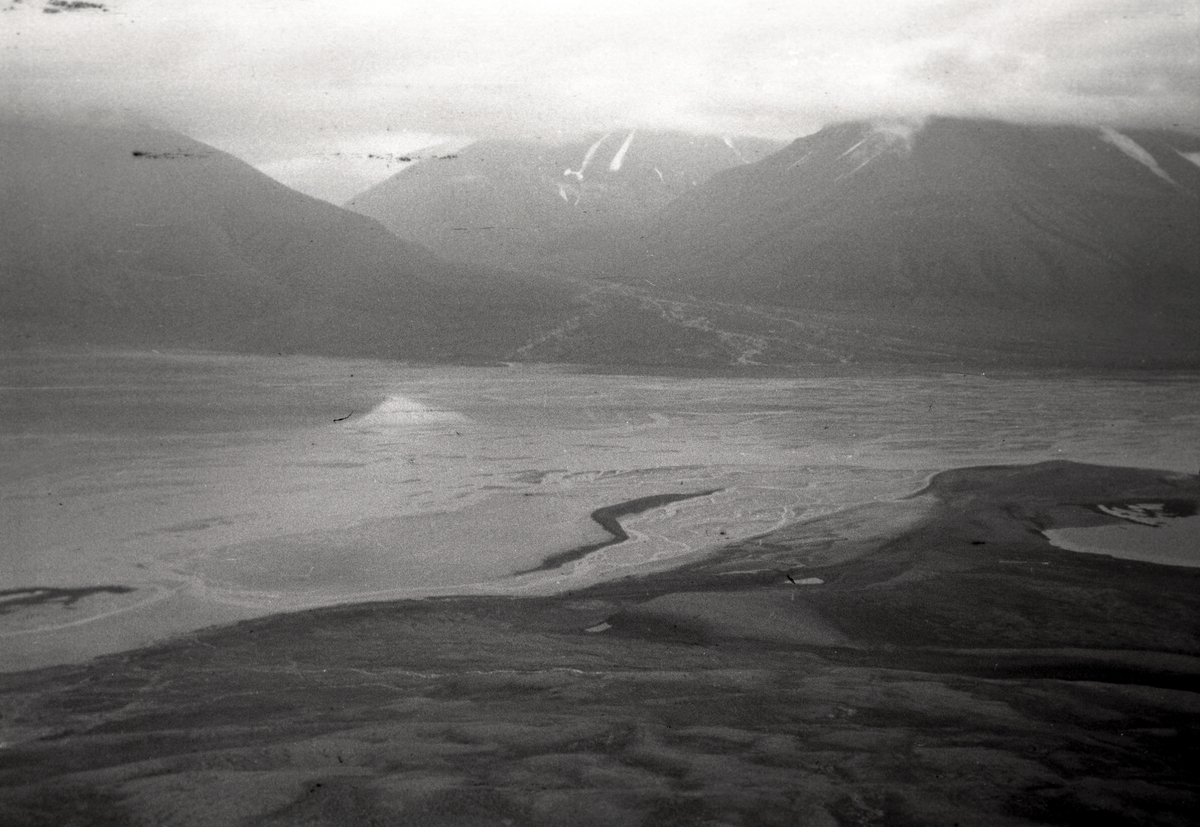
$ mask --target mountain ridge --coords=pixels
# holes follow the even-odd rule
[[[650,283],[703,298],[836,312],[858,312],[944,325],[962,317],[1005,316],[1015,328],[1060,326],[1077,345],[1081,339],[1067,328],[1082,325],[1081,336],[1106,335],[1107,323],[1132,347],[1139,337],[1158,338],[1164,347],[1195,345],[1200,338],[1194,319],[1200,305],[1200,169],[1179,150],[1166,160],[1177,180],[1166,181],[1099,131],[1067,126],[1037,127],[990,121],[932,119],[910,135],[882,133],[867,123],[842,124],[800,139],[762,162],[722,172],[667,207],[638,250],[618,267],[624,284]],[[1138,136],[1160,150],[1172,141],[1161,133]],[[1179,132],[1174,142],[1200,149],[1200,139]]]
[[[540,311],[532,297],[511,308],[514,285],[440,261],[427,250],[399,240],[377,222],[294,191],[227,154],[174,132],[123,125],[102,127],[7,120],[0,130],[0,155],[6,158],[4,194],[0,195],[0,265],[5,273],[3,315],[10,345],[39,340],[108,344],[194,346],[221,349],[385,356],[389,358],[489,358],[525,341]],[[542,304],[564,302],[572,291],[538,284]],[[479,317],[490,308],[498,309],[496,325],[479,325]]]
[[[423,244],[448,259],[497,268],[554,271],[594,277],[642,225],[677,196],[693,188],[719,170],[761,158],[780,144],[760,139],[637,130],[614,130],[566,140],[477,140],[451,154],[422,159],[348,201],[347,208],[376,219],[399,236]]]
[[[0,136],[6,183],[0,196],[0,333],[7,348],[42,343],[351,355],[430,362],[528,361],[659,370],[789,370],[806,365],[1184,367],[1200,365],[1200,151],[1200,139],[1181,133],[933,119],[923,127],[843,123],[798,140],[760,160],[719,170],[634,221],[632,234],[586,238],[562,260],[509,269],[448,262],[436,251],[397,237],[377,221],[295,192],[224,153],[175,133],[123,126],[4,127]],[[585,183],[615,165],[633,172],[639,136],[625,132],[581,145],[540,184]],[[533,210],[530,227],[561,248],[567,242]],[[530,168],[518,168],[511,180],[523,188]],[[515,197],[498,191],[494,204]]]
[[[937,232],[937,222],[970,227],[972,241],[985,241],[975,247],[988,250],[1003,242],[981,217],[1008,231],[1013,218],[1004,209],[1026,210],[1019,218],[1036,225],[1040,209],[1068,228],[1080,253],[1112,258],[1105,239],[1095,238],[1096,210],[1082,197],[1055,196],[1064,189],[1063,167],[1087,188],[1087,195],[1126,200],[1126,217],[1136,219],[1139,203],[1162,198],[1164,189],[1181,188],[1186,194],[1170,207],[1193,216],[1200,191],[1200,168],[1189,162],[1174,165],[1187,176],[1184,185],[1160,180],[1099,133],[1079,127],[1028,127],[1001,122],[932,119],[925,127],[897,140],[865,122],[838,125],[798,140],[762,163],[717,174],[709,183],[673,202],[643,248],[643,256],[657,258],[652,268],[665,275],[714,268],[711,257],[718,255],[723,266],[740,259],[777,270],[784,266],[839,270],[822,246],[835,245],[832,235],[886,234],[870,244],[891,246],[897,255],[913,257],[896,236],[907,234],[924,242],[949,240]],[[1098,171],[1057,143],[1061,134],[1076,139],[1091,134],[1090,151],[1108,149],[1102,176],[1089,183],[1086,174]],[[976,276],[979,268],[961,268],[932,275],[959,282],[965,271]],[[885,272],[903,287],[906,273],[891,265]],[[707,213],[690,225],[680,220],[699,208]],[[691,255],[669,240],[673,232],[691,249]],[[1013,162],[1017,154],[1035,157],[1022,168]],[[988,203],[991,192],[1001,194],[1009,203]],[[743,288],[746,282],[725,277],[722,283]],[[1134,239],[1159,236],[1145,231],[1127,234]],[[857,276],[843,266],[837,274],[846,279]],[[1200,138],[1179,135],[1200,149]],[[773,242],[792,249],[763,250]],[[921,265],[902,261],[911,271]],[[890,224],[888,210],[899,214]],[[687,286],[707,286],[700,279]],[[713,227],[734,232],[713,233]],[[782,296],[767,290],[773,300]],[[887,199],[880,206],[870,200]]]

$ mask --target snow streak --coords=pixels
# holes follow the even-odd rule
[[[1157,176],[1173,184],[1177,184],[1159,165],[1156,159],[1146,150],[1132,139],[1108,127],[1101,127],[1101,138],[1111,144],[1130,157],[1147,167]]]
[[[579,170],[573,170],[569,168],[562,173],[564,177],[571,176],[575,176],[578,181],[582,181],[584,172],[592,160],[595,154],[603,143],[613,133],[609,132],[604,135],[589,147],[581,163]]]
[[[608,169],[612,172],[619,171],[623,162],[625,155],[630,147],[636,133],[632,130],[622,144],[610,163]]]
[[[723,142],[736,156],[743,164],[750,163],[747,160],[737,148],[734,143],[732,137],[728,136],[723,136]]]

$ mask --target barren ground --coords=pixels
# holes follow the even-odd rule
[[[1197,805],[1198,570],[1055,549],[1042,530],[1122,524],[1105,507],[1198,502],[1193,378],[919,377],[714,380],[579,376],[548,371],[429,371],[376,364],[122,355],[89,367],[67,358],[51,383],[43,373],[5,400],[5,505],[7,601],[0,603],[6,663],[47,666],[1,676],[0,822],[7,824],[564,824],[1072,824],[1112,815],[1131,823],[1189,824]],[[555,569],[512,577],[553,554],[610,537],[588,514],[637,497],[713,489],[720,491],[620,518],[631,539]],[[399,394],[464,418],[355,426],[356,416]],[[29,400],[92,375],[142,376],[157,369],[155,384],[106,382],[100,402],[76,389],[65,408]]]

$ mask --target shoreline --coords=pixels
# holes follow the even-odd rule
[[[569,563],[580,560],[601,549],[626,541],[630,538],[619,521],[620,517],[641,513],[668,504],[712,495],[723,489],[712,489],[691,493],[650,495],[599,508],[591,512],[590,518],[610,534],[611,538],[607,540],[579,546],[569,550],[549,555],[537,567],[515,572],[512,577],[558,569]]]
[[[502,816],[520,824],[699,823],[1074,823],[1081,810],[1130,822],[1187,821],[1200,803],[1200,784],[1191,772],[1200,717],[1200,571],[1055,549],[1040,528],[1109,519],[1088,504],[1182,499],[1200,502],[1200,477],[1150,470],[1047,461],[1036,465],[960,468],[935,475],[915,512],[883,534],[832,531],[824,518],[738,541],[680,567],[542,597],[463,596],[350,604],[251,619],[72,666],[0,675],[0,813],[16,820],[63,823],[81,804],[117,823],[139,823],[169,810],[185,825],[209,825],[200,802],[221,800],[223,823],[348,823],[405,819],[446,826]]]

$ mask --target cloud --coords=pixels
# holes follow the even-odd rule
[[[321,144],[323,153],[366,136],[396,136],[406,131],[439,135],[549,135],[638,126],[795,137],[832,120],[934,113],[1200,127],[1200,6],[1192,0],[1009,0],[946,2],[931,0],[807,0],[803,3],[721,0],[510,0],[505,3],[461,0],[335,3],[330,0],[295,0],[271,4],[229,0],[108,0],[105,13],[46,15],[30,2],[0,14],[0,105],[15,111],[98,106],[164,122],[264,166],[302,165],[304,144]]]
[[[992,5],[927,27],[920,59],[911,64],[905,77],[950,112],[1067,121],[1198,125],[1197,92],[1200,76],[1200,7],[1190,0],[1153,2],[1063,0],[1053,4],[1014,2]]]

